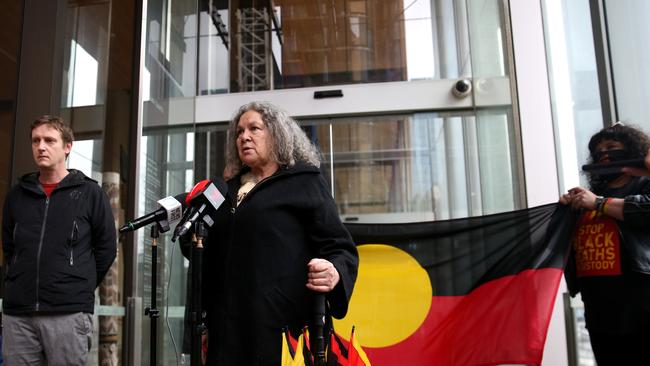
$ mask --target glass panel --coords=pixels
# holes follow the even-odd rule
[[[189,191],[193,184],[194,133],[186,130],[173,130],[166,132],[146,131],[142,140],[143,148],[140,171],[139,216],[157,209],[157,201],[164,197]],[[177,243],[172,243],[168,234],[161,234],[158,240],[157,261],[157,307],[165,323],[159,323],[157,335],[158,353],[157,357],[161,365],[178,364],[182,353],[190,353],[184,344],[184,313],[187,289],[186,279],[188,263],[179,250]],[[138,272],[143,277],[137,292],[142,295],[144,307],[151,307],[152,281],[152,240],[150,236],[150,227],[136,231],[138,242],[143,244],[138,246]],[[148,364],[150,344],[149,330],[150,320],[144,316],[142,347],[142,364]]]
[[[195,170],[195,182],[208,178],[215,177],[222,177],[224,171],[227,140],[227,124],[219,124],[217,125],[204,125],[196,129]]]
[[[195,0],[158,0],[148,2],[147,15],[147,26],[145,62],[145,82],[142,88],[146,96],[145,100],[151,100],[156,107],[165,109],[166,100],[171,97],[186,97],[195,95],[196,85],[196,38],[197,30],[196,13],[197,5]]]
[[[564,191],[578,185],[587,186],[585,176],[580,174],[581,165],[587,163],[588,153],[587,145],[590,138],[595,132],[603,127],[603,123],[589,5],[589,0],[565,2],[557,0],[544,0],[543,5],[544,28],[547,47],[550,88],[558,159],[560,167],[560,190]]]
[[[200,13],[200,28],[201,26],[199,46],[200,51],[199,64],[199,90],[198,94],[203,95],[227,93],[229,88],[229,73],[227,68],[229,55],[228,47],[229,41],[227,32],[229,19],[229,13],[228,9],[219,9],[213,5],[209,13],[207,10]]]
[[[510,89],[500,80],[509,77],[509,63],[507,55],[507,28],[508,18],[503,16],[506,12],[503,8],[504,1],[498,0],[467,1],[469,43],[458,43],[459,51],[464,55],[461,72],[463,76],[473,76],[473,95],[475,105],[484,106],[495,104],[495,99],[506,103],[511,104]]]
[[[477,118],[469,114],[423,113],[400,116],[368,117],[332,120],[332,153],[324,151],[326,159],[323,170],[329,175],[331,158],[333,162],[334,193],[340,214],[348,220],[370,222],[401,222],[434,220],[464,217],[511,210],[520,207],[514,187],[519,185],[516,173],[516,155],[511,151],[514,144],[514,135],[510,115],[505,112],[492,112],[490,118]],[[318,140],[322,145],[328,134],[328,126],[318,126]]]
[[[471,215],[482,215],[507,211],[524,207],[519,201],[522,182],[518,181],[521,174],[517,167],[517,146],[515,142],[516,131],[512,121],[511,108],[492,110],[479,110],[476,114],[475,123],[467,123],[465,135],[467,139],[472,136],[472,132],[476,132],[476,142],[470,142],[468,148],[475,148],[478,156],[478,163],[473,169],[477,178],[469,178],[470,183],[478,184],[480,191],[480,207],[476,203]]]
[[[588,161],[588,141],[595,132],[603,127],[603,123],[592,25],[590,11],[590,0],[580,0],[567,2],[558,0],[543,0],[542,4],[548,68],[557,159],[559,167],[560,191],[564,192],[575,186],[588,186],[585,175],[580,174],[581,166]],[[572,328],[574,340],[577,344],[574,362],[580,365],[594,365],[595,363],[584,322],[584,317],[582,301],[579,296],[571,300],[573,312],[570,313],[576,323]]]
[[[350,220],[376,221],[381,217],[391,213],[410,218],[404,221],[421,221],[433,219],[433,196],[436,189],[431,176],[431,164],[428,152],[428,124],[423,120],[415,121],[409,116],[388,116],[333,120],[332,126],[332,146],[333,155],[325,152],[326,168],[331,158],[333,162],[334,175],[334,194],[339,207],[339,213]],[[329,126],[319,128],[319,140],[322,141]],[[397,215],[391,215],[391,221],[395,221]]]
[[[387,0],[338,0],[326,2],[316,2],[309,0],[278,0],[273,2],[260,1],[255,3],[211,1],[201,2],[199,95],[344,84],[455,78],[460,75],[471,76],[467,14],[464,3],[451,0],[433,1]],[[500,22],[501,18],[497,0],[490,0],[490,7],[476,4],[477,31],[491,41],[481,47],[486,52],[490,51],[490,75],[503,75],[505,71]]]
[[[333,188],[333,195],[344,220],[358,222],[406,222],[435,220],[482,215],[522,208],[519,196],[520,184],[514,131],[510,109],[479,111],[476,116],[469,113],[420,113],[404,115],[327,119],[323,120],[305,120],[301,123],[308,136],[319,146],[324,158],[321,169]],[[223,169],[225,133],[225,125],[212,125],[197,133],[197,162],[202,154],[207,154],[206,163],[197,164],[197,171],[217,170],[216,175]]]
[[[650,109],[645,101],[650,100],[650,72],[647,67],[647,61],[650,57],[650,51],[647,46],[647,41],[650,37],[650,30],[647,25],[647,20],[650,16],[650,3],[642,0],[632,0],[620,2],[604,0],[607,35],[609,44],[609,57],[611,57],[611,64],[617,113],[618,120],[643,127],[646,131],[650,131]]]
[[[71,107],[90,106],[105,103],[108,66],[109,42],[109,24],[110,4],[106,2],[80,6],[70,6],[67,10],[66,34],[65,43],[68,50],[65,54],[62,87],[62,107]]]
[[[196,0],[155,0],[147,2],[147,10],[144,62],[142,90],[143,100],[143,137],[140,142],[141,152],[139,159],[139,184],[137,217],[157,209],[159,199],[188,191],[194,184],[195,136],[193,124],[194,120],[194,99],[197,82],[197,10],[198,4]],[[182,354],[189,354],[189,340],[184,339],[185,324],[184,319],[187,290],[187,274],[188,262],[181,253],[176,242],[172,244],[169,233],[160,235],[157,248],[157,307],[160,312],[157,331],[157,360],[160,365],[182,364],[187,361]],[[144,307],[151,307],[152,283],[152,241],[149,227],[137,231],[137,294],[142,297]],[[143,315],[140,364],[150,364],[150,319]],[[186,128],[169,128],[169,124],[185,123]]]
[[[467,10],[468,13],[471,50],[471,66],[474,77],[488,77],[505,76],[508,74],[507,69],[508,65],[505,58],[504,46],[505,38],[504,21],[502,7],[502,1],[496,0],[482,0],[478,1],[467,1]],[[463,50],[463,54],[469,59],[470,54],[467,50]]]
[[[101,161],[103,145],[103,141],[99,139],[97,140],[80,140],[74,141],[72,150],[66,162],[67,167],[76,169],[82,171],[85,175],[98,181],[101,186],[102,179]]]

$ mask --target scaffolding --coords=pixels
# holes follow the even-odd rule
[[[254,8],[243,8],[237,10],[237,48],[238,66],[237,71],[238,77],[239,91],[248,91],[269,90],[273,89],[273,65],[271,41],[271,28],[269,12],[267,8],[256,9]]]

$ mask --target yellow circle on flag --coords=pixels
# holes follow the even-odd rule
[[[347,338],[353,325],[355,326],[355,336],[364,347],[386,347],[402,341],[415,332],[421,325],[428,314],[432,299],[432,288],[428,274],[418,261],[407,253],[396,247],[382,244],[366,244],[358,247],[360,260],[358,276],[346,317],[341,320],[334,320],[334,328],[340,336]]]

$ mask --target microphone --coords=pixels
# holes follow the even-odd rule
[[[185,235],[193,226],[198,221],[202,221],[210,228],[214,221],[210,215],[215,212],[225,200],[225,196],[228,190],[227,186],[223,180],[216,178],[211,181],[203,181],[198,183],[187,196],[186,201],[189,207],[180,223],[176,227],[171,240],[174,241],[180,236]]]
[[[169,225],[178,222],[183,214],[183,204],[180,202],[185,202],[186,200],[187,193],[182,193],[175,196],[169,196],[157,201],[159,208],[152,212],[128,222],[118,229],[120,234],[127,232],[136,230],[151,223],[157,222],[160,226],[161,232],[165,232],[169,230]]]
[[[188,221],[188,220],[196,211],[196,207],[190,206],[190,201],[202,191],[204,190],[206,186],[210,183],[210,180],[205,179],[193,185],[194,186],[186,196],[185,198],[183,207],[185,207],[184,213],[182,219],[181,217],[180,223],[184,223]],[[172,241],[176,241],[177,236],[173,234]],[[177,225],[175,232],[179,230]]]

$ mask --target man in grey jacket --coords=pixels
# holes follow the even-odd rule
[[[23,176],[7,195],[3,211],[2,240],[5,262],[3,313],[3,338],[4,360],[7,365],[85,365],[92,338],[92,315],[94,308],[94,292],[116,257],[116,234],[114,220],[107,196],[96,182],[77,170],[66,168],[66,160],[72,148],[73,132],[59,117],[43,116],[32,123],[31,134],[32,154],[39,171]]]

